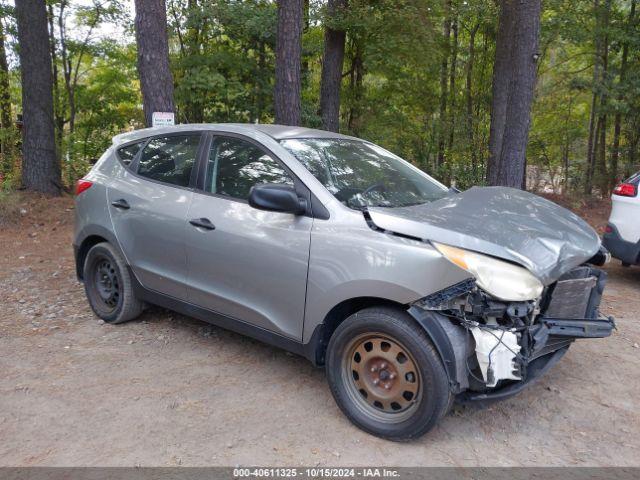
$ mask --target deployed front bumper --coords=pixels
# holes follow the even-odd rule
[[[601,338],[609,336],[615,327],[613,318],[601,319],[543,319],[544,328],[548,329],[548,337],[540,349],[529,358],[526,368],[524,379],[521,381],[509,383],[501,387],[484,392],[464,391],[455,399],[460,403],[488,402],[502,400],[514,396],[536,381],[562,358],[568,350],[571,343],[578,338]]]
[[[536,310],[532,304],[496,302],[476,291],[468,294],[467,300],[470,304],[464,312],[458,312],[441,304],[439,308],[432,304],[439,312],[423,310],[421,315],[416,306],[409,310],[430,335],[440,353],[448,373],[452,390],[458,402],[486,402],[504,399],[516,394],[538,379],[564,356],[573,340],[584,338],[600,338],[609,336],[615,327],[614,319],[601,317],[598,309],[606,281],[606,273],[591,266],[582,266],[573,269],[547,288]],[[469,332],[470,324],[478,325],[490,317],[513,321],[518,327],[508,331],[518,331],[521,347],[517,361],[519,380],[502,380],[495,387],[479,384],[472,371],[475,348],[473,339]],[[442,292],[438,292],[439,298],[447,297]]]
[[[566,345],[554,351],[547,355],[537,358],[530,362],[527,368],[527,376],[525,380],[511,383],[505,386],[485,392],[481,392],[467,391],[463,392],[456,397],[456,402],[463,404],[474,403],[492,402],[506,399],[516,395],[536,381],[562,358],[568,350],[570,346]]]

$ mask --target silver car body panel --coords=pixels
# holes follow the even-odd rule
[[[185,244],[186,218],[193,194],[190,190],[147,180],[134,175],[116,160],[110,173],[111,180],[108,187],[107,201],[114,233],[129,264],[140,281],[145,287],[185,301],[188,295],[186,280],[187,269]],[[113,207],[112,202],[123,198],[130,204],[130,209],[124,210]]]
[[[109,240],[113,240],[117,244],[113,231],[107,199],[107,187],[111,180],[110,173],[113,156],[113,148],[109,148],[100,158],[88,174],[84,178],[93,182],[93,186],[82,194],[81,201],[75,201],[74,245],[78,246],[89,237],[98,235]]]
[[[502,187],[474,187],[462,193],[448,196],[435,202],[400,208],[372,208],[369,212],[375,225],[386,230],[476,251],[515,262],[527,268],[545,284],[551,283],[563,274],[593,257],[600,247],[600,240],[596,232],[580,217],[550,201],[536,195],[520,190]]]
[[[311,230],[313,219],[284,213],[263,211],[252,208],[245,202],[203,193],[195,193],[189,211],[188,218],[208,218],[215,226],[215,230],[207,230],[191,227],[187,229],[186,242],[188,273],[189,302],[194,304],[298,340],[302,339],[302,321],[304,315]]]
[[[333,307],[347,300],[366,297],[389,300],[402,304],[408,304],[470,277],[469,273],[451,263],[427,243],[372,230],[367,224],[361,212],[345,209],[336,208],[331,211],[331,220],[314,220],[311,241],[311,249],[304,330],[304,342],[309,340],[316,326],[322,322]]]
[[[286,138],[350,137],[304,128],[265,125],[205,124],[145,129],[116,136],[111,147],[86,177],[99,183],[79,196],[75,245],[79,246],[91,231],[116,232],[117,241],[142,286],[179,298],[298,341],[308,342],[316,328],[336,305],[355,298],[368,297],[409,304],[471,276],[446,259],[425,240],[436,240],[520,263],[547,282],[593,255],[600,244],[594,232],[570,212],[538,197],[509,189],[476,189],[422,206],[390,209],[376,208],[369,210],[373,222],[384,231],[370,228],[362,212],[344,207],[278,140]],[[114,155],[117,145],[162,134],[194,131],[207,131],[238,134],[254,140],[276,155],[319,200],[329,213],[329,220],[254,210],[248,204],[141,179],[127,171]],[[189,218],[208,217],[217,228],[205,233],[188,225]],[[125,192],[133,207],[127,211],[114,211],[109,202]],[[104,185],[109,185],[108,199]]]

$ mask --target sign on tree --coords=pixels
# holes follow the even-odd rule
[[[152,117],[152,126],[155,127],[168,126],[172,126],[175,124],[174,119],[174,112],[153,112]]]

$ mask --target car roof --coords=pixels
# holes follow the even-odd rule
[[[301,138],[329,138],[356,139],[356,138],[324,130],[302,127],[271,124],[254,124],[230,123],[204,124],[181,124],[173,126],[163,127],[154,127],[136,130],[120,134],[113,137],[113,144],[117,145],[157,135],[175,133],[198,130],[207,131],[225,130],[237,133],[250,133],[259,132],[267,135],[277,140]]]

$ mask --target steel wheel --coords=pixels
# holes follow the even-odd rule
[[[349,395],[359,409],[381,421],[394,423],[402,421],[412,415],[422,395],[420,374],[413,357],[407,348],[398,341],[382,333],[361,334],[353,339],[345,350],[345,355],[342,362],[344,368],[342,373]]]
[[[144,303],[137,298],[133,288],[131,275],[124,259],[117,249],[105,242],[94,245],[88,250],[83,266],[83,280],[85,291],[91,307],[95,314],[106,322],[115,324],[124,322],[135,318],[144,310]]]
[[[118,306],[122,293],[121,283],[118,273],[117,266],[112,263],[111,259],[105,256],[101,256],[95,259],[93,266],[93,282],[94,298],[101,303],[101,308],[107,313],[113,312]]]

